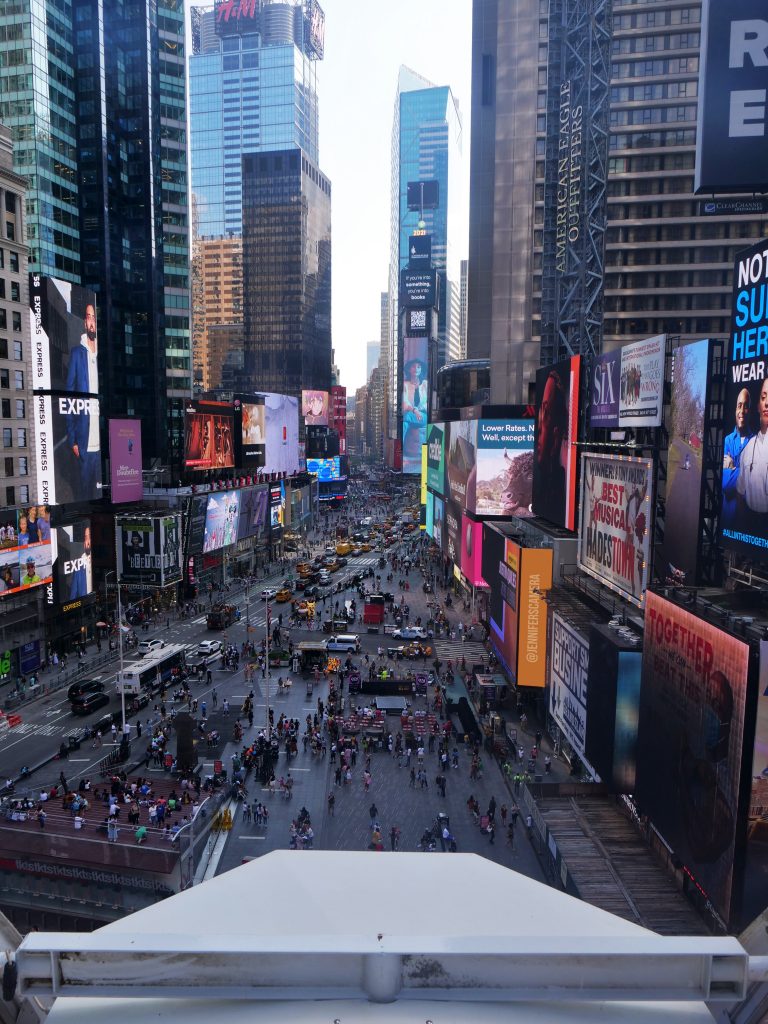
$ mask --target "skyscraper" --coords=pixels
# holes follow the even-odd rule
[[[242,180],[244,229],[243,248],[245,335],[244,386],[296,395],[304,388],[330,389],[331,383],[331,184],[299,148],[244,156]]]
[[[21,0],[0,9],[0,26],[6,58],[0,70],[0,108],[14,136],[14,169],[30,181],[27,204],[30,269],[93,288],[97,293],[100,346],[100,390],[111,415],[137,415],[144,421],[144,454],[168,460],[181,452],[184,401],[191,388],[184,11],[178,0],[137,0],[131,4],[97,0]]]
[[[462,260],[460,270],[460,358],[465,360],[467,345],[467,313],[468,291],[468,260]]]
[[[368,341],[366,348],[366,380],[368,380],[373,369],[379,365],[379,359],[381,346],[379,341]]]
[[[407,183],[434,179],[438,182],[439,200],[436,208],[423,210],[424,232],[432,237],[432,264],[438,273],[440,295],[437,331],[437,365],[459,357],[460,346],[460,259],[464,250],[464,227],[461,217],[461,168],[462,120],[457,103],[449,86],[436,86],[406,67],[400,67],[392,128],[391,177],[390,323],[388,380],[389,396],[388,425],[389,437],[396,437],[398,420],[396,402],[401,390],[398,354],[399,285],[400,271],[407,266],[409,238],[417,228],[421,212],[407,209]]]
[[[316,61],[323,56],[323,16],[315,0],[296,4],[275,0],[261,4],[219,4],[215,9],[193,8],[193,53],[190,59],[191,171],[195,210],[195,373],[205,387],[230,387],[219,368],[242,367],[242,309],[236,298],[242,295],[242,261],[235,256],[243,232],[242,155],[299,147],[314,165],[318,163],[319,143]],[[225,285],[225,274],[231,274],[231,282]]]

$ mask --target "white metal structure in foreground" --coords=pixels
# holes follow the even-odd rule
[[[743,998],[749,981],[766,976],[765,958],[751,959],[735,938],[664,938],[475,855],[299,852],[275,852],[89,935],[30,933],[18,949],[20,994],[57,997],[49,1018],[50,1024],[127,1024],[184,1019],[188,1024],[293,1021],[316,1022],[414,1022],[491,1024],[541,1021],[696,1022],[713,1021],[704,1001],[734,1003]]]

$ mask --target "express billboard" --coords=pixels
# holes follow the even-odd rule
[[[462,510],[474,511],[476,496],[476,476],[477,420],[462,420],[446,423],[445,447],[446,483],[445,494],[459,505]]]
[[[102,486],[102,473],[99,426],[99,399],[91,396],[35,394],[32,399],[35,424],[36,448],[35,454],[38,497],[47,505],[64,505],[99,499]]]
[[[444,456],[445,423],[433,423],[428,426],[427,439],[427,484],[435,493],[444,494],[445,465]]]
[[[266,420],[266,456],[264,466],[265,472],[293,474],[299,471],[299,402],[298,398],[277,393],[261,393],[264,400]]]
[[[234,415],[233,406],[227,402],[199,401],[189,401],[185,410],[185,445],[184,464],[187,469],[203,471],[230,468],[234,468]]]
[[[33,273],[29,275],[30,293],[30,321],[33,358],[32,388],[36,391],[53,391],[84,395],[98,395],[98,345],[95,292],[61,280]]]
[[[0,597],[44,584],[50,584],[52,579],[52,553],[50,515],[48,506],[26,506],[19,509],[6,509],[0,513]]]
[[[122,582],[138,583],[150,587],[162,587],[180,580],[182,571],[181,526],[180,515],[174,513],[165,515],[142,515],[120,518],[115,522],[118,533],[118,574]]]
[[[666,335],[658,335],[600,355],[595,360],[592,372],[590,400],[590,426],[607,428],[626,427],[659,427],[662,421],[665,368]]]
[[[301,394],[302,410],[305,425],[317,425],[328,426],[329,414],[329,392],[317,390],[302,390]]]
[[[537,415],[535,431],[532,499],[533,513],[569,530],[574,530],[576,498],[578,413],[579,405],[581,356],[573,356],[556,364],[542,368],[536,373],[536,401]]]
[[[647,594],[639,716],[636,799],[638,803],[727,923],[730,917],[749,656],[749,645],[654,593]]]
[[[266,412],[263,396],[254,396],[236,395],[234,401],[234,417],[237,463],[238,467],[247,468],[260,468],[265,465],[266,451]]]
[[[56,604],[66,611],[69,604],[78,602],[93,592],[93,582],[91,532],[90,521],[80,521],[69,525],[56,528],[53,533],[52,544],[54,587],[49,589],[49,604]]]
[[[701,13],[702,31],[700,51],[695,192],[765,192],[768,149],[766,130],[766,48],[768,44],[768,25],[764,0],[704,0]]]
[[[203,542],[203,554],[234,544],[237,540],[237,532],[239,513],[239,491],[226,491],[209,495],[206,513]]]
[[[725,410],[735,416],[735,430],[725,438],[724,454],[723,503],[721,511],[720,532],[722,545],[762,562],[768,560],[768,408],[768,361],[765,356],[768,330],[768,241],[763,241],[737,254],[735,263],[729,356],[726,371]]]
[[[587,691],[590,647],[584,636],[558,612],[553,612],[551,625],[550,698],[550,712],[572,748],[581,759],[585,759],[587,716]]]
[[[428,339],[424,337],[406,337],[403,341],[403,377],[401,403],[402,425],[402,473],[415,474],[420,471],[421,446],[427,442],[427,423],[429,406],[428,353]]]
[[[317,476],[319,481],[324,481],[337,480],[341,479],[340,456],[332,458],[307,458],[307,472]]]
[[[653,492],[653,461],[619,456],[586,453],[582,456],[581,479],[582,484],[578,554],[578,565],[585,571],[639,607],[643,606],[649,580],[651,535],[650,526]]]
[[[661,582],[699,584],[700,554],[702,530],[705,426],[710,374],[710,344],[707,339],[680,347],[673,353],[671,397],[664,517],[663,543],[656,548],[655,575]],[[736,507],[735,487],[739,471],[723,469],[723,514]],[[737,460],[742,446],[736,445],[735,453]],[[730,490],[730,495],[727,500],[724,493]]]
[[[478,421],[476,456],[476,491],[474,507],[467,506],[468,510],[484,517],[503,516],[530,516],[532,499],[535,421],[531,419],[490,419],[482,418]]]
[[[141,427],[141,421],[137,419],[109,419],[110,493],[112,504],[119,504],[143,500]]]

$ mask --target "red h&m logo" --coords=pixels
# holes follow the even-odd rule
[[[257,15],[258,4],[257,0],[221,0],[216,7],[216,20],[217,24],[227,23],[236,21],[241,18],[253,18]]]

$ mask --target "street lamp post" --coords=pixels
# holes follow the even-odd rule
[[[115,554],[116,566],[115,570],[117,594],[117,614],[118,636],[119,670],[121,705],[122,742],[125,742],[126,734],[126,717],[124,681],[124,663],[121,596],[120,589],[118,538],[118,521],[115,519]]]

